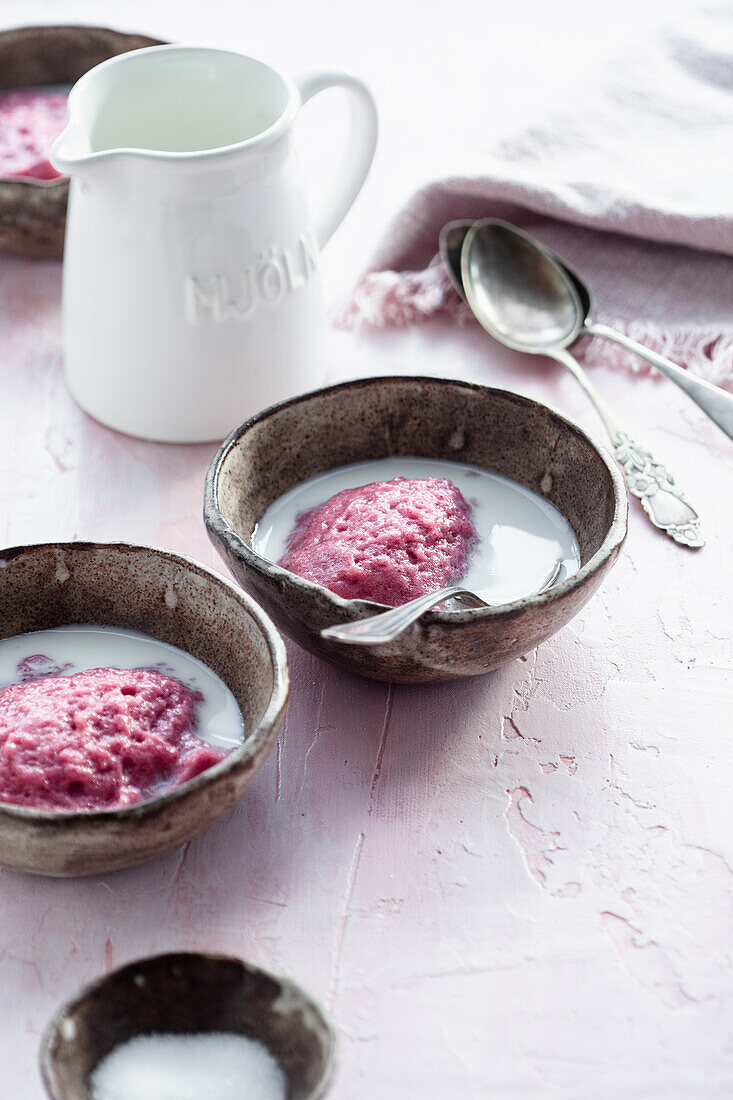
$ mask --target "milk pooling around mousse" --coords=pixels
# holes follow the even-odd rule
[[[478,537],[469,555],[467,571],[460,580],[461,585],[480,594],[493,604],[505,604],[539,592],[557,570],[555,584],[580,569],[580,551],[576,536],[569,522],[556,507],[537,493],[508,478],[480,468],[461,463],[417,457],[393,457],[357,463],[327,471],[296,485],[271,504],[259,521],[252,535],[252,548],[268,561],[279,562],[286,552],[288,539],[302,513],[320,506],[340,491],[377,481],[387,481],[396,477],[415,478],[447,478],[471,506],[471,518]]]
[[[44,810],[77,812],[117,808],[145,801],[167,787],[176,787],[218,762],[224,755],[196,737],[196,707],[200,696],[178,681],[154,671],[102,668],[64,676],[46,676],[0,689],[0,801]]]
[[[470,515],[471,509],[457,488],[445,478],[408,479],[399,477],[388,481],[380,481],[336,493],[322,506],[299,516],[287,542],[287,549],[279,564],[307,579],[320,583],[343,598],[364,599],[395,606],[446,586],[464,575],[476,534]]]
[[[45,675],[66,675],[102,667],[122,669],[151,669],[173,678],[201,696],[197,706],[198,736],[215,748],[230,750],[244,742],[243,717],[234,696],[222,679],[202,661],[181,649],[135,630],[95,625],[74,624],[0,639],[0,687]]]
[[[41,809],[73,812],[116,808],[144,800],[180,785],[214,764],[244,739],[242,715],[231,691],[206,665],[181,650],[135,631],[94,626],[68,626],[0,640],[0,800]]]

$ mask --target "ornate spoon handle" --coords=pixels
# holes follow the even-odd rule
[[[637,444],[621,426],[589,380],[584,370],[571,354],[564,349],[558,348],[547,353],[571,371],[594,405],[607,430],[630,493],[638,498],[651,522],[675,541],[690,548],[700,548],[706,544],[700,530],[698,514],[687,501],[664,466],[657,462],[650,453]]]
[[[639,499],[644,510],[654,524],[677,542],[691,548],[701,548],[705,543],[700,528],[698,515],[675,486],[674,478],[670,475],[664,466],[656,462],[650,453],[637,445],[625,431],[619,430],[613,440],[615,455],[622,469],[629,492]]]

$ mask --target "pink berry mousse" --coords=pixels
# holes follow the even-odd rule
[[[67,119],[66,94],[34,90],[17,90],[0,97],[0,178],[34,178],[44,180],[59,178],[60,174],[50,165],[49,156],[51,145],[64,128]]]
[[[0,801],[38,809],[69,812],[107,810],[135,804],[187,781],[225,756],[195,735],[196,705],[203,697],[178,681],[152,670],[101,668],[66,676],[41,678],[0,689]]]
[[[458,489],[448,479],[432,477],[417,479],[399,477],[338,492],[323,505],[299,516],[279,565],[307,579],[320,584],[343,598],[367,600],[394,606],[454,583],[465,574],[476,537],[470,506]]]

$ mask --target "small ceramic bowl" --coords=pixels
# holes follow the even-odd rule
[[[92,984],[61,1009],[48,1028],[41,1045],[40,1062],[45,1087],[51,1100],[91,1100],[90,1079],[97,1064],[120,1044],[140,1035],[163,1032],[183,1034],[218,1031],[245,1035],[263,1043],[279,1062],[287,1083],[287,1100],[316,1100],[324,1094],[333,1068],[335,1034],[319,1007],[295,984],[235,958],[187,953],[158,956],[127,965]]]
[[[75,26],[30,26],[0,32],[0,95],[9,89],[72,84],[88,70],[104,60],[124,52],[148,46],[161,44],[160,40],[101,27]],[[66,178],[43,180],[20,178],[0,178],[0,250],[36,258],[60,259],[62,255],[69,184]]]
[[[285,720],[288,697],[288,674],[285,647],[270,621],[256,604],[218,574],[191,560],[163,550],[128,544],[77,543],[43,544],[0,550],[0,638],[71,624],[97,624],[135,629],[181,648],[200,659],[222,678],[233,693],[244,717],[245,741],[221,761],[178,788],[130,807],[89,813],[57,813],[0,803],[0,865],[16,870],[62,877],[104,873],[142,862],[178,846],[214,822],[232,806],[253,779],[274,744]]]
[[[277,624],[301,645],[343,669],[375,679],[398,682],[430,682],[452,680],[489,671],[537,646],[564,626],[585,605],[615,561],[626,535],[627,499],[620,472],[608,453],[597,446],[579,426],[545,405],[511,392],[445,379],[390,377],[365,379],[323,389],[269,408],[233,431],[210,465],[205,490],[204,518],[211,539],[239,582],[261,602]],[[570,521],[580,545],[581,569],[544,593],[493,608],[430,612],[390,644],[373,647],[350,645],[320,637],[322,628],[369,616],[384,608],[379,604],[345,599],[262,558],[251,547],[252,531],[269,505],[292,486],[319,473],[351,463],[395,455],[428,457],[472,464],[512,478],[550,500]]]

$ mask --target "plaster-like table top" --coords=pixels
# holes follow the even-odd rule
[[[435,687],[386,686],[343,675],[289,643],[293,703],[278,747],[234,811],[184,848],[139,868],[101,878],[61,881],[0,873],[0,1095],[9,1100],[41,1100],[35,1061],[39,1037],[54,1008],[84,982],[137,956],[178,948],[230,951],[292,976],[323,1001],[341,1035],[333,1097],[441,1100],[448,1097],[678,1098],[731,1096],[731,722],[730,546],[733,529],[730,444],[672,385],[597,367],[594,378],[610,403],[675,473],[704,518],[708,546],[694,554],[657,535],[634,502],[627,546],[603,588],[571,624],[537,650],[486,677]],[[322,263],[328,297],[335,302],[362,267],[378,234],[439,145],[459,147],[473,132],[461,109],[472,77],[460,60],[464,31],[477,28],[486,48],[487,125],[509,124],[532,109],[531,82],[546,77],[561,94],[573,55],[582,68],[602,18],[578,3],[496,5],[460,0],[455,4],[341,3],[194,6],[115,1],[105,5],[105,22],[174,39],[226,45],[278,60],[290,72],[331,61],[360,71],[376,89],[382,116],[382,144],[371,179]],[[61,370],[60,265],[1,258],[0,263],[0,465],[2,545],[81,538],[157,543],[219,567],[200,520],[203,479],[213,446],[160,446],[121,437],[85,417],[66,393]],[[550,402],[599,434],[596,416],[571,378],[543,361],[526,361],[493,345],[476,327],[436,322],[399,332],[329,334],[328,379],[397,372],[438,374],[505,385]],[[2,23],[101,21],[99,4],[4,0]],[[545,46],[554,24],[583,22],[549,57]],[[520,36],[530,60],[516,61]],[[616,3],[621,18],[640,6]],[[619,30],[611,19],[601,46]]]

